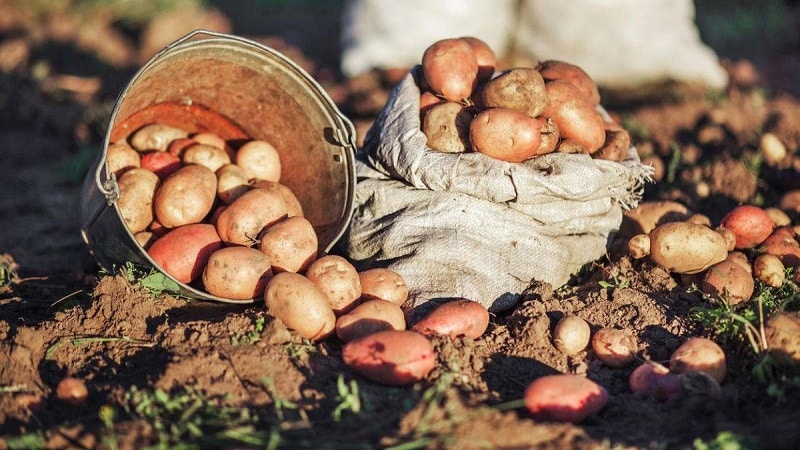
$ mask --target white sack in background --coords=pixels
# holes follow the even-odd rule
[[[520,163],[508,163],[477,153],[450,154],[434,151],[426,146],[427,139],[420,129],[419,110],[419,90],[412,74],[420,70],[417,66],[392,92],[386,105],[367,135],[364,147],[357,156],[357,182],[353,219],[343,239],[346,254],[360,270],[372,267],[388,267],[403,276],[410,288],[409,306],[415,307],[431,301],[463,297],[478,301],[492,311],[509,309],[515,305],[521,292],[534,280],[547,282],[558,288],[585,264],[605,254],[608,240],[621,224],[623,209],[637,206],[643,184],[650,176],[651,168],[642,164],[633,148],[622,163],[594,159],[584,154],[550,154]]]

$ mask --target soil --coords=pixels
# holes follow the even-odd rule
[[[790,382],[769,384],[757,380],[752,371],[759,360],[743,339],[723,342],[729,369],[720,386],[687,378],[681,394],[665,402],[632,393],[627,382],[636,364],[615,370],[602,364],[590,350],[565,356],[552,343],[552,327],[563,315],[574,314],[586,320],[594,331],[603,327],[627,328],[638,338],[638,359],[667,362],[672,352],[690,336],[720,337],[691,317],[692,308],[709,306],[708,300],[689,289],[686,280],[644,259],[631,259],[616,242],[603,259],[591,262],[564,287],[534,282],[514,309],[492,316],[488,329],[479,339],[432,337],[438,364],[420,383],[392,388],[368,381],[348,369],[341,359],[341,343],[334,336],[316,344],[300,338],[268,314],[263,304],[227,305],[198,301],[150,291],[124,273],[101,273],[81,238],[78,214],[85,168],[100,146],[108,107],[136,66],[114,67],[108,60],[90,59],[97,69],[74,79],[58,78],[59,59],[83,60],[93,43],[76,39],[57,40],[53,26],[32,38],[24,22],[2,23],[3,45],[16,36],[32,56],[20,60],[0,76],[0,153],[4,187],[0,202],[3,224],[0,235],[0,448],[171,448],[183,444],[206,448],[720,448],[728,439],[746,448],[800,448],[800,382],[788,368],[774,368]],[[780,138],[792,154],[800,147],[800,99],[740,74],[754,68],[741,61],[731,65],[732,83],[725,93],[629,101],[617,96],[604,105],[628,127],[643,158],[657,166],[655,181],[646,187],[643,200],[676,200],[717,223],[734,205],[746,203],[777,207],[786,193],[799,187],[794,155],[777,168],[760,163],[759,138],[767,130]],[[539,376],[558,373],[583,374],[603,386],[611,396],[603,411],[577,424],[536,421],[519,402],[528,384]],[[360,138],[382,105],[398,74],[375,72],[350,81],[339,78],[278,35],[259,38],[291,55],[317,77],[344,112],[360,127]],[[89,397],[73,406],[57,398],[56,387],[65,376],[83,380]],[[49,55],[50,72],[36,80],[31,62]],[[123,39],[115,54],[137,50]],[[788,210],[795,224],[798,211]]]

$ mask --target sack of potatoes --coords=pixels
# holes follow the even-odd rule
[[[385,266],[400,273],[409,284],[411,304],[420,306],[438,298],[473,298],[492,310],[511,308],[533,279],[561,286],[585,264],[604,255],[609,238],[619,229],[623,212],[636,206],[653,169],[642,164],[627,132],[601,107],[598,87],[583,69],[566,61],[546,60],[533,67],[517,67],[497,71],[494,52],[486,43],[473,37],[454,37],[432,42],[420,56],[420,61],[393,90],[385,106],[364,139],[364,146],[356,156],[357,179],[355,213],[344,239],[349,257],[360,267]]]

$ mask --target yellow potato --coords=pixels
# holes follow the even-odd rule
[[[215,173],[203,165],[194,165],[183,166],[163,181],[156,193],[154,201],[156,217],[161,224],[168,228],[174,228],[183,225],[201,222],[210,212],[216,199],[217,181]]]
[[[154,198],[159,182],[158,176],[152,172],[141,168],[135,168],[125,172],[119,180],[120,194],[117,205],[124,221],[132,233],[137,233],[146,229],[153,219],[153,208]]]
[[[217,178],[217,195],[224,204],[229,204],[246,192],[250,189],[247,177],[242,169],[238,166],[234,164],[226,164],[218,169],[215,174]]]
[[[263,295],[267,284],[272,275],[271,263],[269,257],[256,249],[242,246],[231,246],[222,248],[212,253],[209,258],[202,275],[203,285],[207,292],[220,297],[239,300],[254,299]]]
[[[338,315],[345,314],[354,308],[361,295],[361,286],[358,272],[352,264],[343,257],[336,255],[325,255],[315,260],[308,268],[305,276],[321,289],[326,295],[334,312]]]
[[[138,152],[128,145],[123,143],[111,143],[107,150],[106,162],[108,166],[109,173],[114,174],[118,180],[125,171],[141,166],[141,158]]]
[[[470,126],[473,116],[469,109],[457,102],[441,102],[429,108],[425,113],[422,123],[422,130],[427,138],[427,145],[434,150],[447,153],[462,153],[470,149]]]
[[[196,164],[204,166],[214,172],[223,166],[231,163],[230,157],[224,150],[214,146],[198,143],[188,147],[183,151],[181,159],[183,163],[187,165],[192,164]]]
[[[259,240],[259,250],[268,256],[275,272],[304,272],[312,262],[316,259],[318,250],[318,238],[312,224],[305,218],[298,216],[293,216],[281,221],[267,228]]]
[[[302,337],[315,341],[323,340],[334,331],[336,318],[325,294],[312,282],[302,275],[290,272],[282,272],[274,275],[268,283],[264,296],[265,304],[269,313],[274,317],[281,320],[289,329],[293,330]]]
[[[293,192],[287,186],[280,183],[266,180],[259,180],[252,184],[252,187],[272,192],[276,192],[280,194],[287,206],[287,213],[289,217],[298,216],[303,217],[304,215],[302,206],[300,202]]]
[[[282,167],[279,153],[273,145],[265,141],[259,140],[253,140],[246,143],[237,150],[235,160],[237,165],[241,167],[249,179],[266,180],[276,182],[280,181]]]
[[[518,110],[533,118],[540,115],[548,104],[548,99],[544,81],[540,73],[532,68],[519,67],[508,70],[488,81],[485,85],[482,92],[482,99],[484,107],[503,107]]]
[[[175,140],[188,137],[188,132],[182,129],[164,124],[154,123],[145,126],[139,129],[131,136],[130,141],[131,146],[139,151],[155,150],[158,151],[166,151],[170,143]]]
[[[727,256],[727,244],[725,240],[720,234],[705,226],[687,222],[670,222],[654,228],[650,234],[650,257],[655,263],[671,272],[685,274],[699,273],[715,264],[724,260]]]
[[[402,276],[398,273],[389,269],[383,268],[374,268],[360,272],[359,277],[362,289],[361,298],[362,301],[377,299],[389,301],[400,306],[407,300],[408,294],[408,287]]]
[[[287,207],[283,197],[276,191],[270,191],[256,188],[248,191],[236,199],[219,214],[216,221],[216,228],[223,241],[232,244],[250,246],[257,242],[263,230],[287,217]]]

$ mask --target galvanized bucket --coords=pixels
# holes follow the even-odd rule
[[[83,186],[80,216],[82,235],[100,266],[106,271],[113,271],[127,263],[146,268],[160,269],[137,242],[125,224],[117,204],[119,187],[107,164],[107,148],[110,143],[123,139],[139,127],[157,120],[194,132],[211,131],[230,141],[247,138],[267,140],[279,150],[282,168],[281,183],[289,187],[301,202],[306,217],[314,226],[318,236],[320,251],[329,251],[343,233],[351,218],[355,183],[354,156],[356,147],[354,126],[341,113],[319,84],[299,66],[275,50],[241,37],[197,29],[163,49],[139,70],[120,94],[112,112],[102,152],[87,175]],[[211,295],[163,274],[179,286],[179,294],[199,299],[232,303],[251,303],[252,300],[233,300]]]

